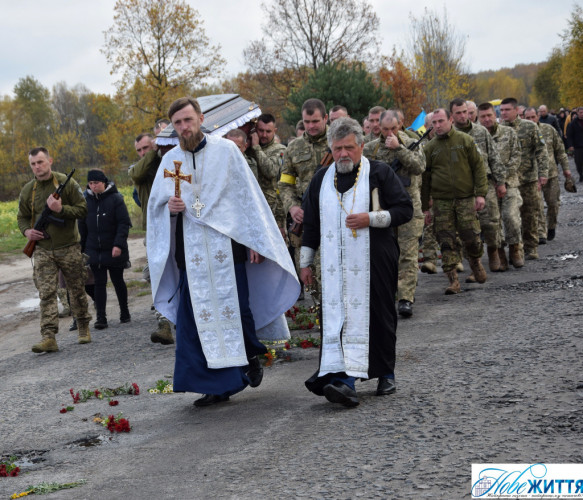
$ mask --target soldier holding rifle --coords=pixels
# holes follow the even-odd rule
[[[34,281],[39,293],[41,318],[41,342],[32,346],[32,351],[37,353],[58,351],[55,336],[58,332],[57,276],[59,269],[63,273],[69,290],[72,313],[78,324],[79,344],[91,343],[89,327],[91,317],[88,312],[87,298],[84,287],[86,276],[84,263],[79,244],[80,238],[76,221],[87,216],[87,206],[79,185],[64,174],[51,171],[53,160],[45,147],[36,147],[29,152],[29,162],[35,178],[25,185],[20,194],[17,221],[22,234],[29,240],[27,248],[33,250],[33,273]],[[36,224],[37,220],[43,213],[47,206],[51,213],[43,230]]]

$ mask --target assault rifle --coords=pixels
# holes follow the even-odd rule
[[[60,227],[64,227],[65,221],[52,215],[52,211],[46,204],[44,209],[34,226],[34,230],[41,231],[45,234],[45,238],[50,237],[46,232],[47,226],[52,223]],[[63,190],[73,175],[76,169],[74,167],[63,183],[59,185],[53,195],[54,199],[59,199]],[[32,258],[37,242],[36,240],[29,240],[22,252],[30,258]]]
[[[409,187],[411,185],[411,181],[409,177],[402,176],[398,174],[399,169],[403,166],[399,159],[395,158],[390,165],[390,166],[397,175],[405,187]],[[407,148],[408,150],[413,151],[417,148],[424,139],[428,136],[432,129],[430,126],[425,132],[421,138],[417,141],[411,144]]]

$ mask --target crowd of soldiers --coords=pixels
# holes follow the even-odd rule
[[[579,182],[583,182],[583,107],[570,111],[561,109],[555,117],[543,104],[538,108],[520,106],[515,98],[503,99],[498,110],[489,102],[479,104],[459,98],[451,101],[448,108],[439,108],[425,115],[424,136],[406,127],[402,110],[373,106],[361,124],[365,137],[363,153],[366,158],[384,162],[392,167],[412,200],[414,213],[410,221],[396,229],[400,250],[397,300],[397,311],[403,317],[412,317],[420,260],[422,273],[436,274],[440,250],[442,268],[449,281],[445,294],[456,294],[462,290],[457,272],[464,271],[463,256],[472,270],[465,282],[484,283],[488,276],[481,262],[485,243],[489,271],[500,272],[524,266],[526,260],[538,259],[538,246],[555,239],[560,202],[559,165],[568,191],[576,191],[566,150],[573,155],[579,176]],[[279,141],[275,117],[268,113],[261,114],[253,124],[229,131],[225,137],[236,143],[258,182],[299,271],[300,249],[302,245],[303,197],[316,171],[331,164],[333,160],[327,140],[328,125],[338,118],[350,116],[347,107],[338,104],[328,111],[321,99],[311,98],[301,108],[302,118],[296,125],[296,136],[289,139],[287,147]],[[135,148],[140,159],[129,171],[136,188],[133,198],[143,211],[143,229],[146,229],[148,200],[154,179],[163,155],[174,146],[157,144],[156,137],[170,122],[164,119],[156,122],[153,133],[142,133],[135,138]],[[158,327],[151,336],[152,343],[174,344],[171,322],[156,312]],[[53,188],[48,151],[44,165],[30,164],[38,180],[46,177],[47,191]],[[86,305],[73,312],[81,321],[80,342],[90,341]],[[57,350],[52,329],[40,348],[35,346],[37,353]],[[56,299],[51,280],[49,304],[52,328],[56,318]],[[320,260],[316,253],[314,275],[318,282]],[[23,215],[19,220],[26,236],[28,218]],[[72,225],[71,242],[77,242]],[[67,214],[54,202],[65,218]],[[144,278],[149,278],[146,264]],[[34,240],[44,237],[35,233]]]
[[[457,273],[464,270],[462,258],[468,259],[471,271],[465,282],[482,284],[488,278],[481,261],[485,243],[489,271],[504,272],[511,266],[521,268],[527,260],[538,259],[538,246],[555,238],[560,200],[558,164],[570,190],[574,189],[566,150],[583,152],[583,107],[565,126],[544,107],[522,109],[515,98],[503,99],[498,111],[488,102],[479,105],[462,99],[453,99],[448,108],[435,110],[425,116],[426,137],[405,128],[405,118],[401,110],[374,106],[361,123],[365,134],[364,156],[371,160],[379,160],[393,166],[413,201],[414,215],[411,221],[397,229],[400,251],[397,308],[402,317],[412,317],[420,260],[422,272],[436,274],[440,250],[443,270],[450,280],[445,294],[460,293],[461,287]],[[328,125],[338,118],[350,115],[346,106],[337,105],[327,110],[320,99],[308,99],[302,107],[302,119],[296,126],[297,137],[292,138],[286,147],[278,142],[274,116],[266,114],[259,118],[255,132],[241,149],[250,165],[257,164],[257,178],[284,236],[288,236],[298,262],[303,217],[302,198],[315,172],[331,163],[326,137]],[[577,160],[580,182],[583,177]],[[316,257],[315,265],[317,276],[319,263]]]

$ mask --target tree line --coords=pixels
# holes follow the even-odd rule
[[[225,62],[219,45],[213,45],[206,34],[200,14],[183,0],[117,0],[114,9],[113,24],[104,34],[103,53],[117,78],[115,95],[95,94],[82,84],[69,87],[66,82],[58,83],[50,90],[32,76],[22,77],[14,87],[14,96],[4,96],[0,101],[0,171],[5,182],[0,187],[0,199],[12,199],[30,176],[26,153],[32,147],[45,144],[54,156],[56,167],[99,166],[111,175],[121,172],[137,159],[133,146],[135,135],[151,129],[156,119],[164,117],[169,103],[177,97],[188,94],[199,96],[221,93],[237,93],[275,115],[282,138],[292,135],[295,124],[301,117],[301,105],[306,98],[317,96],[329,107],[338,104],[346,105],[352,117],[361,120],[373,105],[401,108],[409,123],[422,111],[445,105],[456,96],[480,102],[512,95],[525,104],[545,103],[548,107],[575,106],[583,93],[577,71],[583,63],[583,11],[576,4],[563,37],[563,46],[554,49],[547,62],[472,74],[465,64],[465,39],[449,21],[445,7],[442,12],[426,9],[419,15],[410,15],[409,40],[406,48],[385,55],[380,52],[379,19],[369,2],[359,0],[273,0],[265,4],[261,39],[252,41],[242,52],[248,69],[233,77],[224,77]]]

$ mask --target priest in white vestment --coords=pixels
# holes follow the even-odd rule
[[[173,388],[175,392],[197,392],[205,395],[194,402],[196,406],[206,406],[225,401],[248,385],[255,387],[260,384],[263,373],[259,357],[267,350],[259,340],[281,340],[290,338],[284,312],[295,303],[301,289],[291,259],[269,207],[243,156],[232,141],[202,133],[201,127],[204,117],[196,100],[190,97],[177,99],[169,108],[169,117],[181,143],[165,155],[155,178],[148,206],[147,248],[149,259],[153,299],[156,309],[176,325],[176,358]]]
[[[394,228],[409,221],[414,214],[411,199],[398,178],[387,164],[377,161],[370,161],[362,155],[364,139],[360,123],[350,118],[339,118],[329,127],[328,140],[334,160],[331,166],[318,170],[313,177],[303,202],[304,224],[300,264],[302,282],[310,284],[313,280],[311,266],[315,252],[319,247],[321,256],[322,318],[322,337],[319,369],[306,383],[308,389],[318,395],[325,396],[328,401],[349,407],[359,405],[355,385],[356,379],[379,378],[376,395],[383,396],[395,392],[395,358],[397,315],[394,303],[397,287],[399,250]]]

